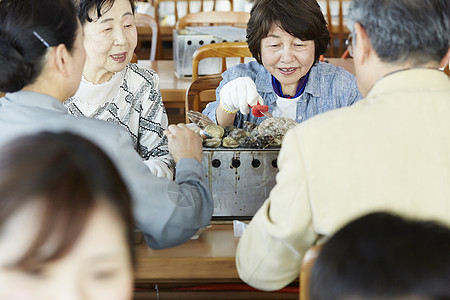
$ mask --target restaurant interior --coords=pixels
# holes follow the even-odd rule
[[[156,70],[160,78],[160,90],[169,118],[169,124],[191,122],[185,113],[190,110],[201,111],[209,101],[215,101],[215,90],[221,79],[220,74],[228,67],[237,63],[254,60],[245,42],[245,29],[252,3],[248,0],[182,1],[178,0],[148,0],[148,2],[138,2],[137,11],[137,21],[143,13],[147,19],[137,22],[138,46],[135,52],[138,65]],[[235,252],[239,239],[239,228],[245,225],[261,204],[261,200],[267,198],[269,190],[253,192],[254,203],[246,203],[250,208],[242,214],[242,207],[235,206],[221,211],[215,211],[210,226],[198,234],[190,241],[180,246],[163,250],[152,250],[142,241],[136,245],[137,267],[135,274],[135,299],[213,299],[298,299],[300,295],[299,286],[307,286],[311,262],[316,255],[315,249],[311,249],[306,256],[302,272],[303,276],[288,286],[276,292],[264,292],[253,288],[246,284],[239,278],[235,265]],[[331,46],[322,59],[353,72],[353,62],[346,49],[345,41],[349,32],[346,24],[345,15],[350,1],[342,0],[318,1],[328,22],[328,28],[332,37]],[[220,26],[236,27],[242,29],[240,36],[231,41],[225,37],[185,29],[189,27],[193,28],[198,27]],[[270,166],[269,182],[256,184],[273,187],[276,169],[272,167],[278,152],[264,153],[260,160]],[[222,195],[223,199],[248,197],[249,191],[242,186],[236,186],[237,194],[231,195]],[[227,12],[223,15],[201,16],[197,13],[212,11]],[[226,189],[222,184],[210,188],[223,194]],[[234,174],[225,175],[232,179],[238,176],[247,176],[241,168],[238,175]],[[303,289],[301,299],[308,299],[307,290]],[[219,44],[223,45],[218,49],[211,49],[210,45]],[[239,161],[245,165],[245,158],[243,153]],[[211,185],[217,180],[210,179]],[[207,150],[204,156],[211,155]],[[151,33],[156,29],[157,35]],[[225,49],[229,43],[231,48]]]
[[[215,90],[221,79],[220,75],[227,67],[240,62],[247,62],[253,58],[245,44],[245,34],[238,40],[228,41],[223,37],[185,30],[189,26],[231,26],[246,29],[245,24],[231,22],[232,17],[224,16],[221,20],[216,16],[196,22],[185,15],[214,10],[249,14],[252,1],[244,0],[191,1],[155,0],[148,0],[148,2],[139,2],[137,11],[154,17],[158,31],[156,43],[148,24],[138,24],[139,45],[136,51],[138,64],[155,70],[160,77],[160,88],[163,100],[169,116],[169,123],[191,122],[185,113],[189,110],[201,111],[207,103],[215,100]],[[251,210],[243,214],[236,213],[236,209],[232,208],[223,214],[216,212],[210,226],[189,242],[174,248],[163,250],[152,250],[143,243],[136,246],[138,261],[136,275],[135,299],[156,299],[158,294],[163,299],[298,299],[309,300],[307,288],[310,270],[318,252],[318,248],[312,248],[305,255],[300,277],[287,287],[275,292],[262,292],[247,285],[240,280],[235,267],[235,252],[239,238],[239,224],[247,222],[255,210]],[[321,60],[342,67],[353,74],[354,67],[345,42],[349,33],[346,23],[346,14],[350,0],[319,0],[319,4],[328,24],[328,29],[332,38],[330,48]],[[228,44],[243,44],[227,50],[215,50],[207,45],[221,42]],[[271,155],[266,153],[262,159],[269,163],[276,160],[277,153]],[[254,198],[265,199],[269,193],[256,191]],[[151,45],[157,44],[157,49],[152,59]],[[224,192],[223,186],[214,186],[212,190]],[[249,196],[243,191],[238,191],[240,197]],[[264,184],[269,187],[275,185],[273,181]],[[256,201],[254,209],[260,207],[260,202]],[[238,177],[237,173],[228,175],[232,178]],[[211,68],[211,63],[217,69],[207,70]],[[223,195],[228,199],[234,195]],[[201,59],[208,59],[202,65]],[[246,159],[241,156],[241,162]]]
[[[161,250],[154,250],[147,246],[141,232],[135,231],[134,242],[136,261],[134,299],[308,299],[307,285],[311,266],[318,252],[317,248],[311,248],[305,256],[299,278],[281,290],[273,292],[264,292],[251,287],[240,279],[235,266],[235,252],[243,229],[268,195],[275,182],[278,150],[247,154],[243,151],[237,158],[235,153],[222,153],[213,157],[210,150],[205,150],[203,160],[207,165],[205,170],[215,201],[234,202],[228,207],[215,205],[215,211],[210,225],[202,229],[189,241],[179,246]],[[137,2],[136,19],[138,42],[133,61],[141,67],[153,69],[160,78],[159,87],[170,124],[190,123],[187,112],[191,110],[201,112],[208,103],[215,100],[215,89],[221,81],[220,74],[234,64],[254,60],[246,44],[245,32],[252,0],[149,0]],[[345,42],[349,33],[346,22],[346,14],[350,0],[319,0],[332,39],[330,48],[321,60],[354,73],[353,63]],[[247,182],[245,187],[237,179],[245,176],[259,178],[264,177],[266,181]],[[210,162],[220,165],[220,161],[231,160],[234,167],[212,167]],[[239,164],[262,164],[263,168],[238,168]],[[249,202],[243,204],[238,199],[250,198]],[[255,190],[248,191],[248,185],[255,186]],[[234,193],[225,193],[228,188]],[[217,180],[217,176],[223,176],[222,180]],[[449,65],[444,72],[449,73]],[[216,31],[214,27],[222,28]]]

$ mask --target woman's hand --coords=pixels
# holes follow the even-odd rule
[[[183,158],[193,158],[201,162],[202,158],[202,139],[199,134],[189,129],[185,124],[181,123],[177,125],[169,125],[165,133],[168,139],[168,146],[169,150],[173,157],[176,163]]]
[[[224,85],[219,94],[220,98],[220,107],[228,113],[235,113],[240,110],[241,113],[245,115],[249,113],[249,106],[253,106],[257,104],[264,104],[264,102],[260,95],[257,93],[256,86],[254,82],[251,78],[247,77],[240,77],[231,81]]]

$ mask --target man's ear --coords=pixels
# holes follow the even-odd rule
[[[355,29],[355,35],[356,40],[354,46],[354,53],[359,53],[356,55],[357,62],[359,65],[363,65],[369,58],[370,55],[373,54],[373,49],[368,35],[365,29],[359,23],[355,23],[354,27]]]
[[[439,67],[441,69],[445,69],[446,66],[449,65],[450,57],[450,48],[449,48],[446,54],[441,61]]]
[[[69,52],[64,44],[59,44],[59,45],[55,47],[54,52],[55,50],[54,61],[55,66],[59,73],[65,77],[69,76],[69,65],[71,57],[70,52]]]

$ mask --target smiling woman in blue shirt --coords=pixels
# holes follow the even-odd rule
[[[233,124],[241,128],[244,121],[250,121],[259,124],[267,117],[256,117],[251,114],[248,107],[258,104],[268,105],[269,112],[274,116],[288,117],[295,120],[299,123],[317,114],[333,109],[350,105],[361,98],[354,76],[345,70],[323,62],[319,62],[319,57],[327,51],[330,41],[330,37],[325,19],[316,0],[261,0],[255,2],[252,8],[247,30],[247,43],[256,61],[237,65],[230,68],[222,74],[223,79],[216,91],[216,101],[209,104],[203,113],[222,126]]]

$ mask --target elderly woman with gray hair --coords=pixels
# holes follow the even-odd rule
[[[129,133],[134,147],[151,171],[159,177],[173,178],[174,162],[168,150],[167,140],[163,133],[168,125],[168,119],[159,90],[159,77],[154,71],[140,68],[135,64],[130,64],[137,42],[137,36],[134,17],[135,0],[78,0],[77,4],[78,14],[84,30],[84,45],[86,52],[86,61],[80,86],[76,94],[64,103],[70,113],[76,116],[85,116],[112,122],[123,126]]]

